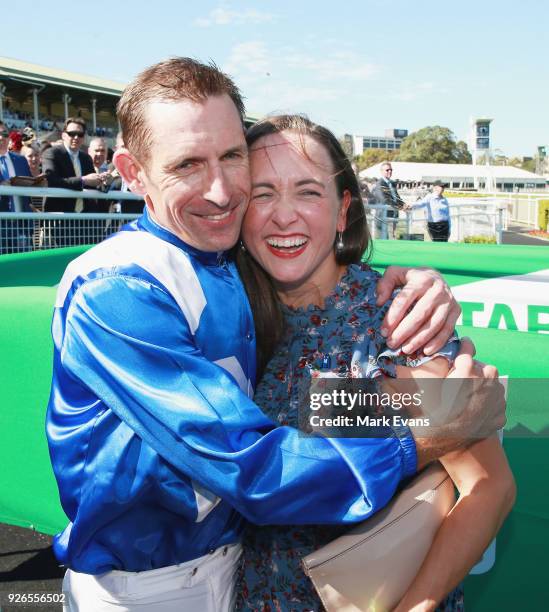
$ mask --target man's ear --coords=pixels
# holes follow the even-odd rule
[[[140,164],[135,159],[131,153],[125,147],[121,147],[114,152],[113,161],[116,168],[132,192],[142,196],[146,196],[146,187],[143,181],[143,170]]]
[[[341,206],[339,211],[337,225],[337,231],[342,232],[346,230],[347,224],[347,214],[352,198],[351,194],[349,190],[344,190],[343,195],[341,202]]]

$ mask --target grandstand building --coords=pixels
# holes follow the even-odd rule
[[[108,80],[46,67],[10,58],[0,57],[0,117],[10,129],[21,129],[28,125],[34,128],[37,132],[51,131],[61,126],[68,116],[78,116],[86,120],[91,134],[114,138],[118,129],[115,111],[116,104],[124,87],[124,84]]]
[[[81,117],[87,122],[89,135],[103,136],[109,139],[114,139],[118,130],[118,123],[116,117],[116,105],[126,84],[114,81],[42,66],[11,58],[0,57],[0,119],[11,129],[19,130],[27,126],[33,127],[38,134],[55,131],[62,128],[63,123],[67,117]],[[252,124],[256,119],[247,116],[247,123]]]
[[[364,136],[345,134],[343,138],[347,149],[352,152],[353,156],[361,155],[365,150],[372,149],[383,149],[387,151],[394,151],[399,149],[404,138],[408,137],[408,130],[404,129],[387,129],[384,136]]]
[[[393,179],[399,183],[415,185],[424,184],[429,185],[439,180],[445,183],[448,188],[472,190],[477,183],[480,190],[489,190],[494,187],[497,191],[517,192],[545,190],[547,182],[545,177],[511,166],[492,166],[465,164],[446,164],[391,161],[393,172]],[[358,173],[362,180],[375,179],[381,176],[381,164],[376,164]]]

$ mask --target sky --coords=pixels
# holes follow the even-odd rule
[[[387,128],[402,128],[414,131],[431,124],[449,127],[459,139],[468,139],[470,117],[492,117],[492,150],[509,156],[534,154],[537,146],[549,144],[548,99],[549,88],[546,32],[549,21],[549,3],[544,0],[462,0],[453,3],[446,0],[321,0],[235,1],[141,0],[96,0],[84,3],[71,0],[33,0],[29,3],[11,3],[8,23],[4,14],[0,55],[127,83],[143,68],[169,56],[182,55],[214,62],[233,77],[245,96],[248,113],[258,117],[273,112],[301,112],[339,134],[382,135]]]

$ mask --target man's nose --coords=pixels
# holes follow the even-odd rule
[[[231,197],[231,192],[228,180],[222,168],[213,168],[208,174],[204,188],[204,192],[203,197],[214,204],[219,207],[225,207],[229,205]]]

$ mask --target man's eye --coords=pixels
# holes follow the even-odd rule
[[[243,153],[239,151],[234,151],[226,154],[224,157],[225,160],[229,160],[242,159],[243,157]]]
[[[311,190],[304,190],[299,193],[299,195],[307,197],[321,197],[321,193],[317,191]]]

